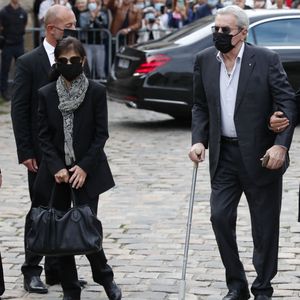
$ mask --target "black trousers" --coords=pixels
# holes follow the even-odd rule
[[[77,270],[75,261],[74,256],[63,256],[59,258],[61,284],[63,289],[64,295],[72,297],[72,300],[79,300],[80,298],[81,288],[78,282]],[[111,267],[107,264],[107,260],[103,248],[101,251],[96,253],[92,254],[86,256],[91,266],[93,281],[101,285],[105,285],[106,282],[112,282],[114,275]],[[65,184],[58,184],[56,191],[56,199],[59,199],[60,201],[54,205],[57,209],[66,210],[70,207],[70,191],[69,187]],[[98,197],[90,198],[84,188],[75,191],[78,204],[88,204],[93,212],[97,215],[98,205]]]
[[[25,238],[30,228],[30,210],[26,216],[25,223],[24,241],[25,249],[25,261],[21,268],[22,273],[26,278],[30,278],[33,276],[40,276],[42,272],[43,268],[39,265],[43,257],[32,253],[26,250],[26,240]],[[57,280],[59,277],[59,271],[60,267],[59,264],[59,260],[55,257],[45,257],[45,261],[44,268],[46,279],[50,281],[53,280]],[[36,173],[28,172],[28,181],[30,198],[32,204],[34,201],[34,184],[36,177]]]
[[[270,282],[277,272],[279,229],[282,189],[282,176],[266,186],[258,186],[249,177],[243,163],[238,144],[222,143],[219,164],[215,175],[212,181],[211,206],[211,220],[222,261],[225,267],[226,273],[226,282],[229,290],[248,288],[248,284],[242,262],[240,261],[236,239],[236,231],[237,209],[242,194],[244,191],[248,204],[251,218],[252,234],[254,247],[253,256],[253,262],[257,275],[252,285],[251,290],[254,295],[263,294],[270,296],[274,293]]]
[[[24,47],[23,42],[22,44],[16,45],[5,45],[2,50],[1,57],[1,68],[0,79],[1,93],[5,93],[7,91],[8,85],[8,77],[11,63],[14,58],[15,60],[20,56],[24,54]]]

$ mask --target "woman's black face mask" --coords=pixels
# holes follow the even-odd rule
[[[77,63],[69,64],[63,64],[58,62],[57,65],[57,69],[60,74],[67,80],[69,81],[73,81],[75,79],[83,72],[83,68],[81,62]]]

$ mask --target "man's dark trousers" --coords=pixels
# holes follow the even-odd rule
[[[18,57],[24,54],[24,49],[23,42],[22,44],[12,45],[5,45],[2,50],[1,57],[1,82],[0,80],[1,93],[4,94],[7,92],[8,86],[8,77],[11,63],[13,58],[16,60]]]
[[[266,186],[259,186],[250,179],[244,166],[238,144],[238,142],[232,143],[222,142],[221,147],[220,158],[215,176],[212,180],[211,207],[211,220],[222,260],[226,270],[226,281],[229,290],[233,289],[237,290],[248,288],[248,284],[243,266],[239,258],[238,249],[236,239],[236,229],[237,209],[242,193],[244,192],[249,206],[251,219],[253,241],[254,245],[253,262],[255,269],[257,273],[257,277],[253,283],[251,290],[254,295],[261,294],[271,296],[273,292],[270,282],[277,272],[279,229],[279,218],[281,206],[282,182],[282,177],[280,177]]]

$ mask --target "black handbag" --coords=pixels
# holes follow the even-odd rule
[[[97,252],[102,249],[102,238],[103,236],[101,223],[88,205],[76,206],[76,193],[70,185],[71,193],[70,192],[73,207],[66,212],[55,209],[53,206],[55,195],[55,184],[52,190],[48,207],[41,207],[32,208],[30,213],[31,223],[31,227],[26,237],[26,246],[27,250],[36,254],[44,256],[52,256],[75,255],[89,254]]]

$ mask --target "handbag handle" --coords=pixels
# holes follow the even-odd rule
[[[58,184],[55,182],[53,186],[51,191],[50,200],[48,206],[49,208],[53,208],[54,198],[55,200],[56,189]],[[72,184],[67,184],[70,189],[70,195],[73,208],[74,207],[78,206],[77,205],[76,201],[76,197],[75,192],[71,185]]]

